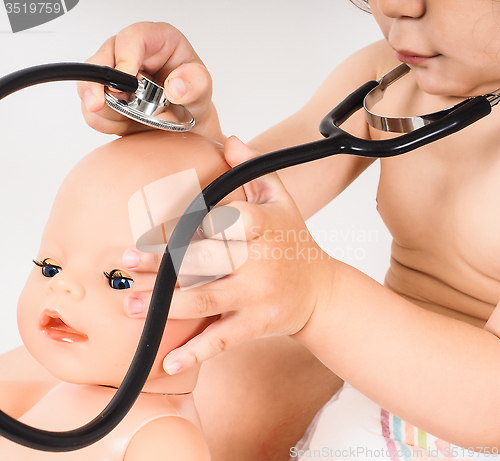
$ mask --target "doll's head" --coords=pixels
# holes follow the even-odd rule
[[[121,138],[93,151],[81,160],[65,179],[58,193],[42,237],[41,245],[35,264],[18,302],[18,324],[23,341],[32,355],[55,376],[67,382],[119,386],[131,361],[143,328],[144,320],[129,318],[123,308],[126,295],[133,291],[146,291],[151,289],[154,280],[152,274],[128,273],[122,266],[122,255],[126,248],[134,245],[129,216],[129,200],[137,191],[154,182],[174,174],[195,168],[202,188],[229,168],[224,159],[221,146],[198,135],[158,132],[150,131]],[[166,375],[162,369],[162,359],[171,350],[181,345],[200,332],[210,323],[210,319],[169,320],[148,384],[158,391],[157,383],[172,383],[175,377]],[[244,193],[240,188],[224,201],[245,200]],[[174,385],[168,392],[190,391]],[[193,386],[196,378],[189,380]]]

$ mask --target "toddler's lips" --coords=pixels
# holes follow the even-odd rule
[[[409,65],[415,65],[419,66],[427,63],[431,60],[440,55],[430,55],[428,56],[424,55],[420,55],[411,51],[405,50],[396,50],[396,56],[398,60]]]
[[[43,312],[40,323],[42,329],[52,340],[68,343],[82,342],[88,340],[88,337],[84,334],[72,328],[64,322],[57,312],[47,310]]]

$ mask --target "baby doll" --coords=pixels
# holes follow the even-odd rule
[[[69,174],[59,190],[42,237],[40,250],[18,304],[18,322],[21,335],[28,350],[49,372],[64,382],[53,389],[19,418],[22,422],[48,430],[63,431],[78,427],[94,418],[112,397],[127,371],[143,328],[144,320],[128,318],[123,308],[125,296],[131,292],[147,289],[151,283],[151,274],[137,274],[132,276],[122,268],[121,256],[126,248],[136,244],[137,209],[129,205],[129,200],[150,185],[170,176],[195,169],[202,187],[228,169],[220,145],[197,135],[156,132],[148,132],[121,138],[94,151],[82,159]],[[199,368],[170,377],[163,370],[161,361],[170,350],[184,343],[207,327],[212,319],[194,320],[169,320],[157,357],[145,387],[131,411],[113,431],[97,443],[81,450],[64,453],[41,452],[18,445],[6,439],[0,439],[0,459],[145,460],[206,460],[210,458],[191,393],[196,383]],[[173,194],[162,198],[166,208],[172,207],[177,197]],[[243,191],[239,189],[224,201],[245,199]]]

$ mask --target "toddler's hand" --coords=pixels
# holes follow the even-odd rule
[[[224,140],[221,131],[216,110],[211,100],[212,92],[212,84],[210,75],[186,38],[174,27],[165,23],[141,22],[128,27],[106,41],[93,57],[86,61],[90,63],[112,67],[133,75],[143,71],[151,76],[159,83],[164,84],[166,97],[174,104],[182,104],[189,110],[195,119],[196,125],[193,131],[220,142]],[[79,82],[78,92],[82,101],[82,109],[86,122],[93,128],[104,133],[123,135],[148,129],[146,126],[133,121],[119,114],[104,104],[104,86],[88,82]]]
[[[211,357],[222,351],[250,338],[281,335],[292,335],[300,331],[316,311],[321,311],[329,302],[336,266],[334,261],[318,247],[310,235],[296,206],[276,174],[271,174],[245,185],[248,202],[232,202],[229,206],[239,209],[245,226],[248,251],[248,259],[240,268],[223,278],[197,288],[185,291],[176,290],[170,312],[170,318],[195,318],[223,314],[222,318],[212,324],[201,334],[168,355],[164,362],[164,369],[172,374]],[[196,250],[203,256],[192,255],[182,264],[181,273],[204,274],[221,274],[219,263],[227,253],[225,242],[208,239],[200,242]],[[226,141],[225,152],[227,163],[234,166],[252,157],[254,153],[234,137]],[[138,264],[141,270],[151,270],[158,264],[149,257]],[[203,266],[198,261],[211,261]],[[244,242],[232,242],[240,245]]]

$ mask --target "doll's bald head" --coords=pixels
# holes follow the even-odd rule
[[[187,190],[184,179],[196,174],[199,182],[198,188],[202,188],[229,168],[224,159],[222,146],[198,135],[151,131],[123,137],[103,146],[84,157],[66,177],[57,195],[43,235],[37,263],[29,277],[19,301],[18,310],[19,328],[24,342],[32,354],[54,375],[69,382],[93,384],[119,385],[131,361],[144,324],[144,320],[127,317],[123,308],[126,296],[152,290],[154,274],[128,273],[122,265],[121,257],[125,249],[135,245],[134,220],[141,221],[141,210],[151,213],[153,195],[147,193],[151,184],[157,184],[162,194],[158,201],[171,217],[179,198]],[[174,383],[169,392],[184,392],[192,389],[196,378],[195,374],[186,383],[175,376],[165,377],[160,361],[169,351],[181,345],[200,332],[210,323],[209,319],[194,320],[169,320],[150,378],[157,382]],[[130,215],[130,203],[133,196],[143,199],[144,207]],[[245,200],[242,190],[238,190],[224,201]],[[140,222],[135,227],[135,234],[145,226]],[[152,223],[148,231],[156,226]]]

